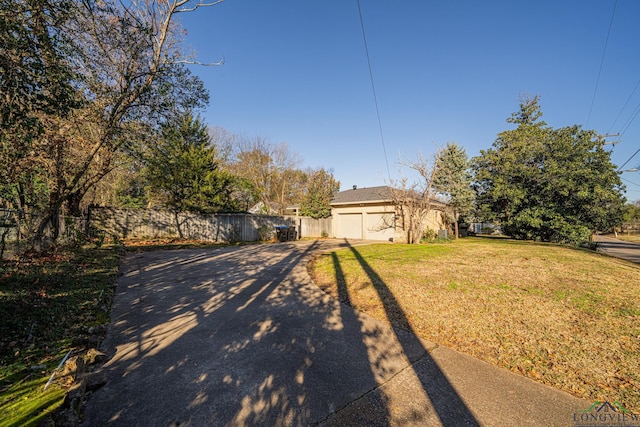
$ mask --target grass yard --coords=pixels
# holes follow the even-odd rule
[[[0,426],[38,425],[61,404],[66,390],[64,386],[55,381],[44,391],[44,385],[66,353],[72,349],[72,355],[80,354],[90,346],[90,329],[108,323],[110,306],[114,294],[120,246],[98,247],[62,251],[43,257],[0,262]]]
[[[619,232],[617,236],[613,234],[609,234],[608,237],[616,238],[620,240],[637,243],[640,243],[640,233]]]
[[[316,284],[328,293],[377,318],[414,332],[422,338],[447,346],[589,400],[620,402],[629,410],[640,413],[640,266],[589,251],[538,243],[478,237],[447,243],[420,245],[381,244],[344,249],[320,256],[309,266]]]

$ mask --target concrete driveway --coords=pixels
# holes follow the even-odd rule
[[[123,262],[112,313],[112,322],[102,349],[111,357],[102,369],[109,381],[93,394],[86,407],[84,425],[144,426],[355,425],[572,425],[575,412],[592,404],[443,347],[420,340],[406,331],[394,330],[330,298],[314,285],[306,272],[306,264],[316,253],[350,245],[337,240],[129,254]],[[349,242],[355,252],[361,242]]]

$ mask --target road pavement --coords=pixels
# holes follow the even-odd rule
[[[597,235],[593,238],[598,244],[598,250],[612,256],[630,261],[636,263],[640,263],[640,244],[636,243],[623,241],[609,236]]]

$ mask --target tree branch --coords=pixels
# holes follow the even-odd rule
[[[183,0],[175,4],[176,10],[175,8],[175,13],[187,12],[191,12],[196,10],[196,9],[200,7],[204,7],[213,6],[221,3],[225,0],[218,0],[208,3],[203,3],[199,2],[195,5],[192,7],[181,8],[181,7],[189,2],[189,0]]]
[[[206,63],[200,62],[202,61],[186,60],[186,59],[174,61],[171,63],[178,64],[200,65],[202,66],[219,66],[223,65],[225,61],[224,58],[216,62]]]

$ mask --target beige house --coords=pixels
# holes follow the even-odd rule
[[[359,188],[355,188],[337,193],[331,203],[332,211],[332,234],[338,238],[345,238],[401,242],[406,242],[406,231],[402,229],[402,222],[398,210],[394,204],[390,187],[384,186],[365,188]],[[426,227],[436,231],[446,228],[444,220],[444,206],[435,200],[426,220]]]

